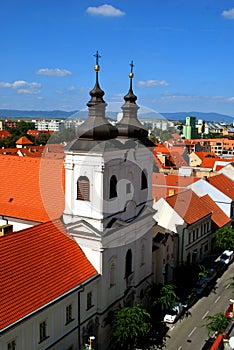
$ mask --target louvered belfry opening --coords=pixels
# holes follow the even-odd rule
[[[78,178],[77,185],[77,200],[81,200],[88,201],[90,200],[90,185],[89,180],[86,176],[82,176]]]

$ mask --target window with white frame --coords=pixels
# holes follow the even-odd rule
[[[72,313],[73,315],[72,308],[72,304],[70,304],[66,306],[66,324],[67,324],[74,320],[73,316]]]
[[[41,342],[48,338],[47,329],[47,321],[45,320],[43,321],[39,324],[39,342]]]
[[[92,291],[91,291],[87,293],[87,310],[91,308],[93,306],[92,295]]]
[[[109,199],[116,198],[117,196],[117,177],[114,175],[112,175],[110,179],[109,192]]]
[[[89,179],[85,176],[80,176],[77,181],[77,200],[89,201],[90,199],[90,184]]]
[[[14,340],[10,341],[7,345],[7,350],[16,350],[16,342],[17,341]]]

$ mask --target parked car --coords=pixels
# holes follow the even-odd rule
[[[189,308],[195,304],[198,299],[197,296],[197,294],[193,292],[191,292],[191,293],[187,295],[185,299],[185,303],[187,306],[187,308]]]
[[[205,278],[205,279],[207,282],[208,283],[212,282],[215,278],[217,276],[217,272],[214,268],[210,268],[209,270],[208,268],[207,275]]]
[[[234,256],[234,252],[231,250],[226,250],[221,254],[220,258],[220,262],[226,264],[226,265],[230,263],[233,260]]]
[[[182,314],[187,306],[187,305],[182,304],[181,302],[178,302],[165,314],[164,319],[163,321],[169,323],[175,323],[177,320]]]
[[[229,305],[226,311],[225,310],[225,315],[228,319],[229,318],[233,319],[234,317],[234,304],[233,303],[229,304]]]
[[[168,325],[164,322],[158,322],[150,331],[148,335],[147,336],[149,344],[156,345],[158,345],[163,344],[164,340],[169,329]]]
[[[205,290],[208,285],[208,283],[206,279],[207,278],[202,278],[196,283],[197,284],[193,287],[192,292],[199,296],[202,295],[202,294]]]

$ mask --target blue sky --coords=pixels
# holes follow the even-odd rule
[[[0,108],[35,110],[51,110],[58,109],[69,111],[84,109],[89,99],[89,91],[94,87],[95,73],[93,69],[95,62],[94,54],[98,50],[101,56],[99,80],[102,88],[105,92],[104,98],[110,109],[118,108],[123,102],[123,96],[128,92],[130,63],[134,61],[134,92],[138,97],[137,104],[159,112],[197,111],[221,113],[234,116],[234,0],[130,0],[126,1],[60,0],[2,0],[0,7],[0,43],[1,47],[0,62],[1,69],[0,80]]]

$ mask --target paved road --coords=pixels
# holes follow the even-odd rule
[[[201,350],[208,338],[207,330],[205,326],[205,317],[209,315],[213,315],[219,312],[225,312],[226,309],[229,303],[229,299],[234,297],[232,289],[227,287],[228,281],[230,278],[234,276],[234,262],[228,268],[221,277],[217,279],[216,283],[213,289],[196,302],[196,304],[190,309],[190,313],[188,316],[178,320],[174,325],[170,325],[170,329],[167,334],[167,338],[163,349],[172,350]]]

